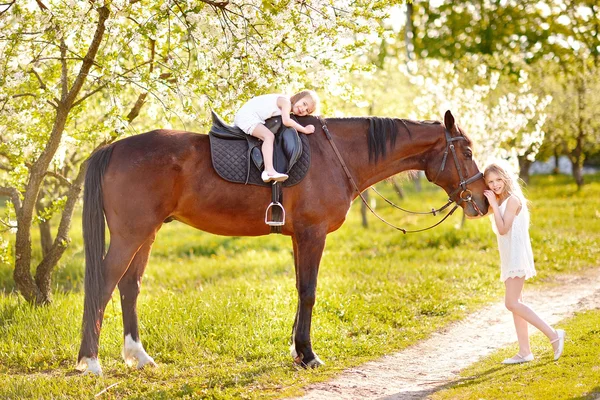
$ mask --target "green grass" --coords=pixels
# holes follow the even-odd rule
[[[530,363],[511,366],[506,366],[499,364],[502,359],[513,356],[518,350],[518,344],[496,352],[489,357],[462,371],[460,380],[447,389],[431,396],[432,400],[501,399],[513,398],[524,399],[592,399],[600,396],[600,358],[597,351],[600,346],[600,310],[591,310],[576,314],[573,318],[563,321],[559,326],[567,331],[566,351],[558,362],[552,361],[549,355],[537,359]],[[549,354],[547,339],[540,334],[532,336],[532,348],[545,349]]]
[[[327,364],[315,372],[295,369],[287,350],[297,301],[290,238],[275,235],[258,238],[222,237],[202,233],[175,222],[166,225],[159,234],[144,279],[138,307],[142,340],[149,354],[159,363],[159,368],[139,371],[127,369],[121,358],[122,326],[118,294],[108,304],[101,339],[100,357],[106,377],[97,379],[78,375],[74,371],[79,342],[82,307],[83,256],[80,220],[75,220],[71,234],[73,242],[54,274],[54,301],[49,307],[33,308],[15,294],[11,266],[0,264],[0,398],[88,398],[115,383],[102,398],[276,398],[299,393],[304,385],[327,379],[344,369],[406,347],[502,295],[496,245],[488,219],[468,220],[463,229],[455,229],[461,218],[458,212],[435,230],[409,236],[399,233],[371,218],[368,231],[360,225],[359,203],[355,204],[342,228],[329,236],[320,269],[317,301],[313,316],[312,340],[315,351]],[[578,192],[567,176],[533,177],[528,194],[533,203],[531,232],[538,272],[534,285],[552,284],[552,276],[600,266],[600,175],[585,178],[591,183]],[[444,204],[445,197],[439,189],[429,186],[417,195],[408,181],[404,184],[408,199],[401,203],[409,209],[424,210]],[[378,209],[385,218],[409,228],[429,226],[436,218],[408,216],[379,204]],[[394,199],[391,189],[383,185],[381,189]]]

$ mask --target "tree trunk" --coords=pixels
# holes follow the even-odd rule
[[[64,210],[63,210],[56,237],[48,252],[36,269],[35,281],[40,291],[43,303],[47,303],[51,301],[51,277],[54,269],[68,246],[70,239],[68,235],[75,206],[83,188],[83,184],[87,167],[87,160],[81,164],[77,177],[73,182],[67,194],[67,199]]]
[[[463,228],[466,222],[466,215],[464,211],[464,209],[462,213],[462,217],[460,221],[460,222],[457,223],[455,227],[460,230],[461,229]]]
[[[574,178],[578,188],[578,190],[580,190],[584,184],[584,180],[582,171],[582,167],[579,163],[578,161],[572,161],[572,174]]]
[[[558,146],[554,148],[554,163],[555,165],[552,173],[555,175],[559,174],[560,172],[560,158]]]
[[[395,190],[395,191],[399,197],[400,201],[404,199],[404,193],[402,187],[399,185],[397,183],[394,177],[390,178],[391,183]]]
[[[519,156],[518,158],[520,170],[519,175],[520,179],[522,179],[527,185],[529,182],[530,173],[530,168],[532,164],[533,163],[524,156]]]
[[[585,93],[586,90],[585,83],[582,76],[578,76],[577,83],[577,98],[578,102],[577,125],[577,134],[576,145],[571,153],[572,173],[579,191],[584,184],[582,170],[584,154],[583,153],[583,145],[585,134],[584,125]]]
[[[40,235],[40,242],[42,251],[42,255],[45,257],[49,252],[51,248],[52,244],[51,224],[49,220],[44,219],[40,217],[39,227]],[[36,209],[38,216],[42,215],[44,210],[44,206],[41,200],[44,195],[42,191],[36,205]]]
[[[30,168],[30,174],[23,198],[23,203],[17,217],[18,226],[15,243],[15,268],[13,276],[18,290],[28,302],[36,304],[47,304],[50,300],[50,273],[57,260],[52,263],[56,257],[60,258],[68,241],[66,234],[57,234],[53,247],[37,269],[35,282],[31,273],[31,229],[34,212],[42,182],[50,164],[60,144],[68,116],[94,62],[105,31],[105,22],[109,15],[109,8],[105,6],[97,10],[99,17],[94,36],[81,65],[80,70],[69,89],[69,73],[67,63],[67,47],[63,39],[60,46],[62,70],[61,75],[61,97],[56,110],[56,115],[48,143],[39,157]],[[66,218],[65,212],[62,220]]]
[[[412,178],[414,183],[416,192],[421,192],[422,189],[421,184],[420,176],[420,172],[417,172]]]
[[[364,228],[368,228],[367,212],[367,208],[365,204],[361,200],[361,209],[362,225]],[[363,196],[367,202],[368,200],[369,202],[369,194],[368,190],[367,190],[363,192]]]

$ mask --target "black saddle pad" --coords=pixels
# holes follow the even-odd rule
[[[231,140],[220,138],[211,134],[210,136],[212,162],[217,174],[227,181],[238,183],[251,184],[270,187],[272,183],[266,183],[261,180],[261,172],[250,158],[250,152],[249,145],[247,140]],[[300,156],[289,172],[289,177],[286,181],[282,182],[282,187],[287,187],[292,186],[300,182],[305,176],[310,165],[310,149],[307,135],[303,134],[299,134],[303,150]]]

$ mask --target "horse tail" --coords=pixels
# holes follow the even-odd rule
[[[85,290],[84,305],[83,335],[92,335],[99,334],[100,328],[96,321],[99,310],[101,306],[102,291],[104,284],[104,273],[102,265],[105,254],[105,221],[103,199],[103,178],[112,154],[113,146],[109,145],[101,148],[92,154],[88,160],[84,189],[83,204],[83,215],[82,222],[86,264],[84,286]]]

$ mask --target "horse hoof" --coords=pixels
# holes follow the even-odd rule
[[[303,362],[302,357],[298,356],[294,358],[294,364],[306,369],[310,369],[317,368],[323,365],[325,365],[323,361],[317,356],[315,354],[315,358],[307,362]]]
[[[317,368],[323,365],[325,365],[323,361],[317,356],[315,354],[315,358],[307,363],[306,364],[306,368]]]
[[[102,369],[97,358],[93,358],[83,357],[79,362],[76,367],[77,370],[82,371],[84,375],[89,374],[97,376],[102,376]]]
[[[149,355],[147,360],[141,360],[138,362],[137,369],[142,369],[146,367],[153,368],[158,368],[158,366],[153,359],[152,359]]]
[[[129,333],[125,338],[125,340],[122,355],[127,366],[131,367],[136,366],[137,369],[141,369],[147,366],[153,367],[157,367],[157,365],[151,356],[148,355],[139,341],[134,341]]]

